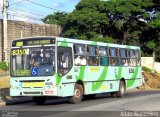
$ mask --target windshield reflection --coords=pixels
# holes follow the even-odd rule
[[[53,75],[55,71],[54,72],[55,68],[54,65],[55,51],[53,47],[45,47],[41,48],[34,48],[20,49],[16,49],[12,50],[11,70],[11,75],[14,76],[44,76]],[[24,51],[25,53],[22,52]]]

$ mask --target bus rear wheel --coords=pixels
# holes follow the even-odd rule
[[[46,101],[46,97],[33,97],[33,101],[38,105],[44,105],[45,101]]]
[[[116,97],[118,97],[122,98],[124,96],[126,88],[125,85],[124,81],[121,80],[120,83],[119,87],[119,91],[117,92],[116,93]]]
[[[83,91],[83,86],[79,84],[75,84],[74,90],[74,94],[71,98],[70,96],[69,102],[73,104],[77,104],[81,102],[82,101]]]

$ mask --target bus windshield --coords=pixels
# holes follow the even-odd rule
[[[11,52],[11,76],[50,76],[54,74],[55,72],[55,66],[54,62],[55,58],[55,48],[53,47],[45,46],[43,47],[36,47],[12,49]]]

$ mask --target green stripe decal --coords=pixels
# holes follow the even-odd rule
[[[134,73],[132,77],[131,76],[131,80],[128,80],[127,84],[127,88],[131,87],[134,83],[136,80],[138,73],[138,67],[136,67],[134,71]]]
[[[63,40],[63,42],[61,42],[60,46],[68,47],[67,40],[65,40],[67,39]]]
[[[91,44],[91,45],[95,45],[96,47],[97,43],[98,42],[94,42],[92,43]]]
[[[56,85],[57,87],[62,79],[63,78],[59,76],[57,72],[56,75]]]
[[[101,81],[105,80],[108,70],[108,67],[104,67],[103,71],[100,77],[99,77],[97,81]],[[92,83],[92,91],[94,91],[98,89],[99,89],[103,82],[94,82],[96,83]]]
[[[79,76],[76,76],[77,81],[78,80],[82,80],[82,82],[84,78],[84,74],[85,72],[86,66],[81,66],[80,69]]]

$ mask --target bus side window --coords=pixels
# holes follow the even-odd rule
[[[129,51],[129,55],[130,59],[129,57],[130,65],[131,66],[136,66],[136,59],[135,50],[131,50]]]
[[[76,44],[72,47],[74,47],[74,64],[77,66],[82,66],[87,64],[86,60],[86,56],[85,53],[86,55],[85,49],[85,45]]]
[[[68,73],[72,67],[73,66],[72,57],[72,49],[69,47],[58,47],[58,72],[60,76],[62,76]]]
[[[99,47],[99,51],[100,59],[100,65],[103,66],[108,66],[109,65],[108,56],[108,51],[107,47]]]
[[[74,44],[74,54],[79,55],[84,55],[85,53],[85,45],[76,44],[75,46]]]
[[[119,52],[117,48],[111,48],[109,49],[110,61],[110,65],[113,66],[118,66],[119,64]]]
[[[136,58],[137,66],[141,66],[141,58],[140,51],[138,49],[136,52]]]
[[[88,61],[88,65],[91,66],[98,66],[99,64],[99,59],[98,55],[99,57],[98,52],[98,48],[95,46],[88,46],[87,49],[89,54]]]
[[[122,66],[128,66],[128,61],[127,50],[125,49],[120,49],[120,62]]]

